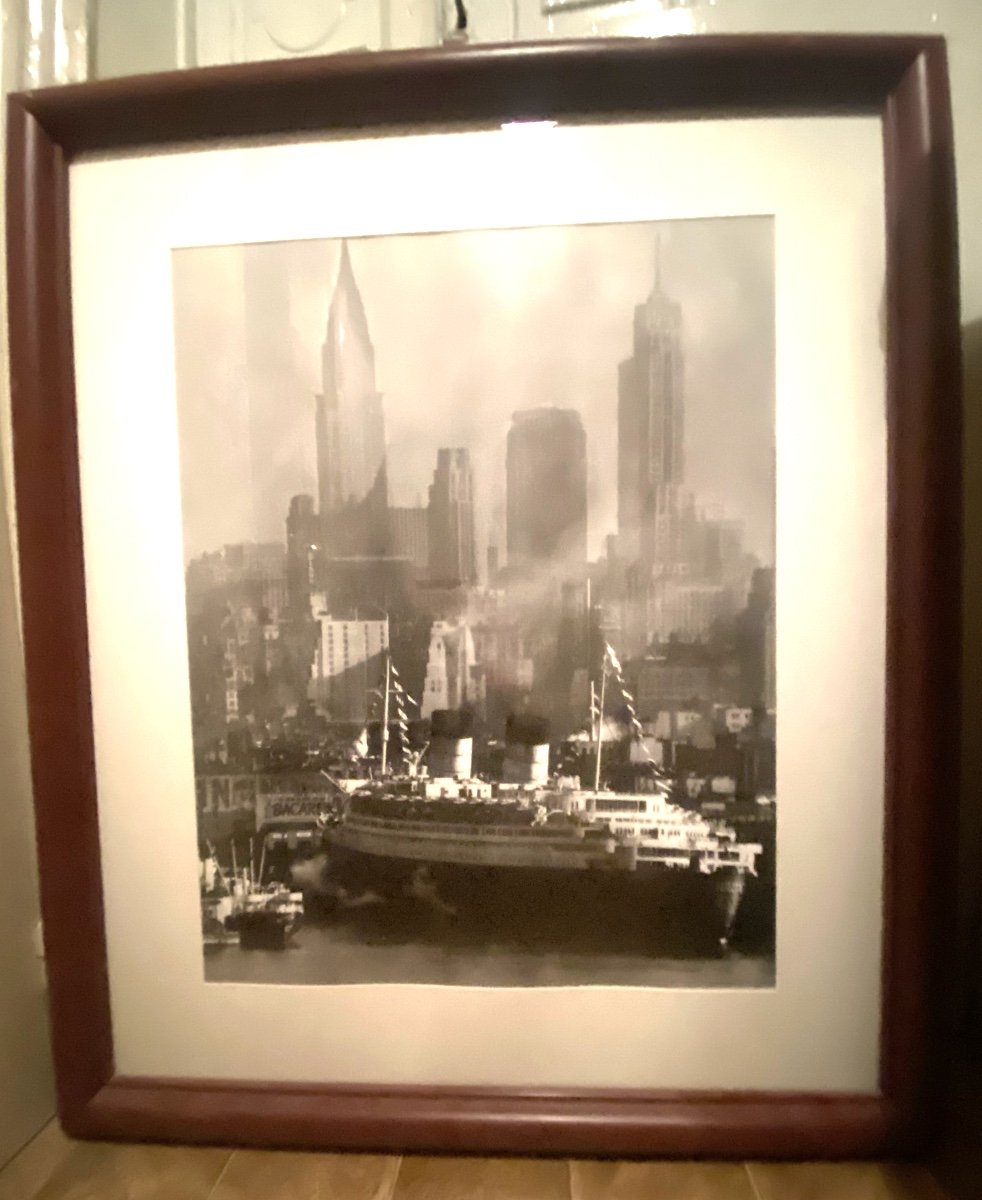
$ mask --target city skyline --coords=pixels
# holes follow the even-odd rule
[[[686,309],[664,281],[666,230],[646,230],[653,251],[650,280],[631,306],[629,351],[615,363],[617,406],[600,485],[590,486],[591,441],[582,412],[573,407],[542,403],[511,411],[496,474],[476,484],[474,462],[482,450],[443,444],[454,430],[421,418],[417,432],[433,463],[424,504],[393,505],[389,471],[399,474],[376,372],[378,352],[349,243],[341,242],[321,346],[319,387],[312,393],[315,477],[309,491],[291,495],[280,537],[210,551],[188,564],[188,600],[193,644],[233,646],[226,623],[238,646],[255,645],[248,662],[196,669],[194,688],[214,720],[241,720],[241,684],[253,695],[251,721],[307,699],[331,719],[364,720],[369,715],[372,680],[384,661],[397,662],[426,700],[424,716],[447,704],[471,706],[498,721],[516,706],[536,705],[568,732],[579,724],[598,670],[597,652],[605,637],[616,653],[637,660],[658,644],[741,638],[741,621],[752,626],[753,655],[765,654],[773,631],[773,567],[747,546],[746,522],[733,503],[718,512],[692,487],[691,425]],[[254,435],[277,407],[266,384],[250,389],[249,421],[252,462],[262,460]],[[589,519],[598,486],[610,516],[600,554],[589,544]],[[237,495],[243,506],[272,503],[267,484],[278,471],[252,475]],[[773,675],[758,663],[755,676],[752,704],[771,703]],[[310,436],[309,413],[299,415],[289,435],[301,444]],[[762,491],[774,477],[772,433],[762,440],[772,462],[756,483]],[[482,416],[491,428],[506,415],[493,402]],[[191,421],[184,446],[195,446]]]
[[[773,243],[769,221],[498,231],[307,245],[311,262],[296,262],[297,246],[246,248],[226,298],[242,319],[241,362],[202,316],[201,300],[223,277],[202,278],[212,251],[181,252],[175,290],[187,568],[188,663],[196,776],[206,978],[217,954],[305,943],[318,978],[338,936],[365,948],[340,969],[345,981],[364,980],[381,931],[406,953],[386,968],[405,980],[445,979],[457,969],[443,957],[434,970],[427,946],[446,944],[456,962],[469,938],[496,983],[515,979],[499,945],[600,953],[606,969],[622,972],[621,955],[718,957],[731,943],[760,956],[756,979],[772,981],[776,690],[774,565]],[[317,335],[296,328],[307,285],[322,322]],[[205,378],[226,382],[214,407]],[[308,352],[316,367],[302,380],[296,365]],[[276,977],[294,977],[285,955]],[[238,529],[257,540],[226,541]]]
[[[755,260],[769,259],[771,232],[767,218],[736,218],[727,220],[387,238],[391,278],[405,279],[404,250],[443,249],[443,261],[467,260],[500,237],[527,248],[538,233],[590,276],[598,271],[598,246],[620,245],[620,260],[631,258],[633,276],[644,280],[642,291],[628,297],[616,323],[622,333],[614,345],[601,345],[603,330],[612,323],[610,304],[599,305],[590,349],[566,344],[566,356],[596,359],[586,384],[530,395],[523,374],[536,355],[523,351],[510,393],[473,404],[458,403],[416,422],[407,441],[403,396],[409,389],[381,376],[393,358],[385,334],[395,310],[414,311],[404,291],[381,304],[368,298],[378,273],[378,239],[303,245],[333,263],[318,288],[323,316],[309,389],[301,395],[299,363],[310,349],[297,317],[305,302],[313,312],[313,283],[295,281],[296,245],[210,248],[176,252],[175,265],[185,531],[186,558],[236,542],[282,540],[286,510],[294,495],[309,494],[323,507],[317,460],[325,374],[335,353],[331,301],[338,281],[355,284],[344,315],[352,328],[364,330],[369,353],[355,368],[363,401],[374,406],[373,463],[387,457],[386,502],[394,510],[425,509],[440,451],[466,449],[469,455],[476,540],[474,565],[483,578],[489,546],[503,563],[507,556],[506,467],[508,431],[517,411],[549,407],[579,412],[586,441],[589,557],[595,560],[618,525],[616,488],[612,488],[608,468],[617,456],[616,414],[624,362],[632,358],[635,310],[651,292],[656,273],[683,314],[681,351],[686,360],[686,460],[690,485],[701,505],[723,504],[745,524],[748,547],[768,562],[773,553],[773,280],[762,297],[759,283],[771,277]],[[707,367],[736,336],[732,321],[722,329],[704,327],[709,309],[690,300],[693,293],[709,294],[725,309],[746,295],[751,278],[759,284],[744,318],[755,326],[728,373],[730,393],[746,398],[742,407],[716,401],[717,419],[710,423],[705,415]],[[197,339],[216,333],[212,289],[243,267],[239,296],[222,320],[225,353],[205,356],[195,351]],[[488,275],[477,270],[473,295],[462,296],[459,307],[484,310],[484,323],[508,325],[513,318],[495,308]],[[280,277],[279,291],[261,293],[264,304],[276,297],[267,322],[239,321],[257,302],[257,278]],[[245,329],[253,330],[248,361],[263,360],[268,368],[234,380]],[[202,474],[203,457],[237,483],[218,496]],[[686,242],[705,243],[689,274],[699,278],[686,284],[681,260]],[[756,263],[732,274],[725,254],[711,265],[712,250],[730,245],[732,257]],[[215,408],[204,402],[222,377],[227,387]],[[705,466],[718,460],[727,466],[705,487]],[[216,254],[225,265],[203,290],[202,271],[214,268]],[[726,423],[734,415],[741,433],[736,450]],[[511,334],[502,341],[502,362],[515,350]],[[756,255],[735,234],[749,229]],[[554,272],[557,290],[568,276],[568,265]],[[640,275],[635,261],[638,247],[648,248]],[[755,376],[761,382],[749,402],[746,392]],[[443,244],[462,243],[452,255]]]

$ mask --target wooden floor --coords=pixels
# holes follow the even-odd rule
[[[921,1169],[883,1164],[806,1164],[614,1162],[324,1155],[154,1146],[130,1146],[72,1142],[52,1123],[0,1172],[0,1200],[944,1200],[940,1192]]]

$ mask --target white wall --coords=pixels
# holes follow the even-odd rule
[[[17,582],[14,551],[16,532],[13,520],[9,394],[6,378],[6,302],[0,288],[0,604],[0,1164],[10,1157],[53,1116],[55,1101],[48,1033],[45,979],[39,944],[39,912],[22,651],[17,606]],[[84,78],[87,69],[86,0],[3,0],[0,32],[0,78],[3,92]],[[3,163],[3,130],[0,126],[0,159]],[[6,271],[0,250],[0,279]]]
[[[52,1070],[48,1040],[43,964],[36,951],[38,907],[22,660],[8,524],[0,519],[0,1165],[48,1121],[54,1110]]]
[[[93,0],[91,10],[94,14],[94,28],[92,42],[92,74],[98,78],[169,70],[184,64],[180,59],[176,0]]]

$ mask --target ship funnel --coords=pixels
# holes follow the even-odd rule
[[[468,778],[472,771],[473,737],[473,718],[470,712],[462,710],[435,710],[431,716],[431,732],[428,756],[429,773],[431,777],[445,777]]]
[[[503,769],[503,781],[507,783],[525,783],[542,784],[548,780],[549,768],[549,724],[546,719],[527,715],[512,715],[506,721],[506,750]]]

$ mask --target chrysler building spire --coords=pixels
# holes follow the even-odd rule
[[[369,334],[367,319],[363,302],[354,274],[347,240],[343,240],[341,250],[341,257],[329,314],[325,346],[333,342],[339,351],[348,340],[353,339],[361,343],[366,349],[371,362],[371,369],[374,373],[374,351]]]
[[[354,274],[349,247],[343,241],[322,351],[322,391],[316,398],[316,428],[319,510],[329,551],[340,555],[377,555],[387,553],[387,492],[385,432],[382,397],[376,389],[374,348],[371,341],[365,307]]]

